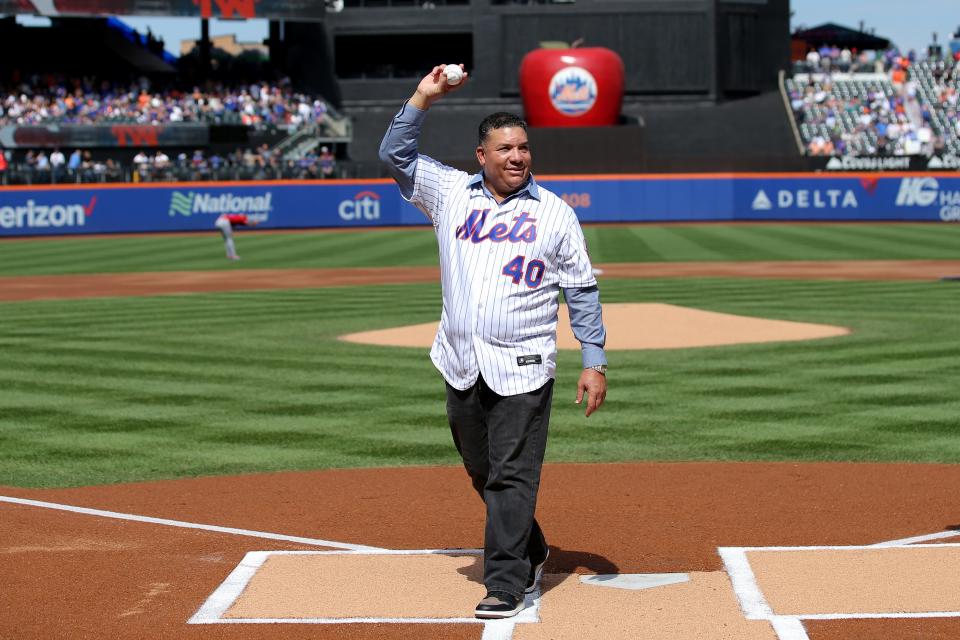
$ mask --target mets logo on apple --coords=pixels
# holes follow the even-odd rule
[[[582,67],[570,66],[562,69],[553,76],[549,84],[549,94],[551,102],[558,111],[569,116],[579,116],[589,111],[595,104],[597,97],[597,82],[591,73]]]

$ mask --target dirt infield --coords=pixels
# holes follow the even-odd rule
[[[315,269],[234,269],[223,271],[134,273],[0,277],[0,301],[173,294],[221,291],[286,289],[435,282],[439,282],[439,269],[435,267],[401,267],[395,268]],[[960,260],[914,260],[910,261],[756,262],[692,262],[608,264],[602,266],[602,278],[710,277],[849,280],[938,280],[943,277],[960,275]]]
[[[49,490],[0,487],[0,639],[333,639],[561,639],[754,640],[942,640],[960,638],[960,619],[951,610],[960,563],[960,548],[940,546],[927,569],[885,562],[886,554],[870,552],[870,564],[858,564],[841,548],[893,541],[922,545],[960,542],[960,514],[954,513],[960,465],[882,464],[640,463],[546,465],[538,513],[552,546],[537,623],[519,624],[511,631],[464,622],[269,623],[252,600],[239,601],[251,622],[187,624],[242,565],[249,552],[350,550],[363,545],[381,550],[474,549],[482,545],[483,511],[461,468],[440,467],[263,474]],[[438,281],[436,268],[395,269],[243,271],[0,278],[0,301]],[[906,262],[676,263],[602,266],[606,277],[754,277],[827,279],[929,280],[960,273],[960,261],[910,261]],[[377,584],[385,576],[368,557],[362,575],[344,561],[301,572],[293,555],[283,562],[292,577],[265,581],[267,598],[300,578],[297,604],[313,610],[348,591],[335,585],[364,580],[373,587],[350,591],[371,596],[349,611],[376,611],[392,585]],[[759,607],[719,549],[732,548],[744,559],[777,552],[766,547],[830,547],[802,552],[812,558],[806,564],[774,555],[756,564],[756,595],[767,592],[772,617],[748,620],[743,612]],[[687,581],[638,591],[582,586],[579,575],[615,576],[667,574]],[[444,595],[476,597],[476,571],[458,561],[441,581]],[[879,618],[802,619],[798,616],[830,606],[830,589],[845,596],[846,614],[872,613]],[[322,580],[328,600],[311,602],[311,581]],[[411,572],[418,585],[433,586],[431,574]],[[435,604],[428,595],[417,601],[428,615]],[[865,582],[877,591],[849,594]],[[792,584],[770,583],[778,575],[790,576]],[[894,617],[909,612],[928,617]]]
[[[844,327],[748,317],[707,311],[662,303],[608,303],[603,305],[603,322],[607,332],[605,351],[632,350],[670,349],[739,344],[807,340],[848,335],[851,331]],[[433,344],[437,329],[437,321],[415,325],[355,333],[340,336],[340,340],[365,344],[429,348]],[[560,305],[557,332],[557,349],[580,351],[580,345],[574,336],[566,306]],[[645,331],[636,331],[635,327],[648,327]]]
[[[570,574],[693,573],[716,575],[727,603],[734,603],[717,549],[724,546],[866,545],[940,531],[956,525],[956,488],[960,483],[960,465],[696,463],[546,465],[538,515],[549,534],[552,552],[546,569],[555,582]],[[324,547],[0,502],[0,638],[363,638],[481,638],[480,624],[190,624],[185,623],[251,550],[328,550]],[[482,509],[461,468],[439,467],[266,474],[54,490],[0,489],[0,495],[165,519],[394,549],[475,548],[482,544]],[[958,618],[907,618],[903,619],[807,621],[810,640],[960,638]],[[686,610],[681,616],[687,639],[732,638],[712,616]],[[626,628],[635,616],[665,616],[663,599],[677,586],[641,591],[636,609],[619,613]],[[581,630],[550,637],[581,638],[591,610],[546,613],[563,591],[545,593],[542,625],[561,618]],[[663,626],[633,637],[674,638]],[[536,625],[518,625],[517,640],[536,636]],[[886,598],[903,591],[897,583],[880,584]],[[795,591],[816,589],[816,585],[802,584]]]

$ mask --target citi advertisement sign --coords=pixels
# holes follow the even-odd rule
[[[93,196],[87,204],[73,203],[38,204],[32,199],[28,199],[21,205],[4,206],[0,207],[0,229],[65,229],[83,227],[86,222],[86,218],[92,214],[98,197]]]
[[[351,199],[341,201],[337,208],[339,216],[342,220],[350,222],[363,221],[379,221],[381,216],[380,203],[381,196],[373,191],[366,190],[358,193]]]

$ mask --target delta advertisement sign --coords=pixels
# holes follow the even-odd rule
[[[305,228],[410,225],[427,223],[425,216],[401,198],[395,185],[381,181],[377,184],[357,183],[291,185],[287,184],[253,183],[226,187],[184,186],[128,186],[84,188],[11,188],[0,190],[0,236],[215,230],[215,220],[222,214],[245,214],[260,222],[259,228]]]
[[[770,220],[874,221],[960,221],[960,177],[909,174],[905,175],[871,174],[850,177],[814,175],[795,176],[782,174],[762,177],[662,176],[614,180],[554,179],[541,181],[544,186],[553,191],[574,208],[582,222]]]
[[[887,220],[960,222],[960,178],[911,174],[892,177],[831,178],[800,180],[767,179],[738,181],[738,187],[735,191],[735,208],[739,219],[812,220]]]
[[[960,177],[945,177],[941,174],[862,174],[858,176],[808,175],[798,176],[690,176],[556,177],[539,181],[573,208],[582,222],[734,221],[739,220],[905,221],[960,222]],[[424,214],[402,199],[396,186],[386,180],[334,181],[320,184],[246,183],[215,187],[201,185],[125,186],[89,188],[8,188],[0,190],[0,236],[212,230],[220,214],[246,214],[261,222],[260,228],[368,227],[430,224]]]

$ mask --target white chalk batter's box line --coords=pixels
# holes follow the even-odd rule
[[[375,618],[371,617],[355,618],[223,618],[224,614],[233,605],[268,558],[274,555],[354,555],[416,555],[481,556],[484,551],[476,549],[408,550],[365,549],[341,551],[258,551],[248,552],[240,563],[188,621],[188,624],[277,624],[282,623],[305,624],[380,624],[387,623],[410,624],[485,624],[489,626],[503,623],[511,628],[502,630],[508,633],[503,637],[508,637],[514,623],[539,623],[539,593],[527,594],[526,608],[508,621],[491,621],[471,617],[455,618]],[[484,637],[491,636],[485,632]]]
[[[902,612],[878,613],[857,613],[797,614],[781,615],[774,613],[759,587],[755,575],[747,557],[748,552],[759,551],[782,552],[805,551],[852,551],[869,550],[874,551],[900,549],[960,548],[960,543],[949,543],[893,546],[881,543],[880,545],[856,546],[807,546],[785,547],[722,547],[718,550],[746,618],[750,620],[768,620],[776,626],[780,625],[791,626],[791,622],[802,620],[882,619],[891,618],[933,618],[960,617],[960,611]]]

